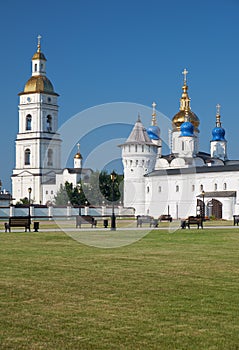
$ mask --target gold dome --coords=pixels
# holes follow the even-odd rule
[[[54,90],[53,86],[49,79],[45,76],[40,75],[34,76],[33,76],[29,79],[25,85],[24,90],[23,92],[18,95],[29,93],[45,93],[57,95],[59,95],[54,92]]]
[[[186,119],[185,118],[187,112],[189,119],[189,121],[193,124],[195,131],[199,132],[198,128],[200,123],[200,121],[196,114],[191,111],[190,103],[190,99],[188,95],[188,89],[186,77],[188,73],[188,72],[185,68],[182,73],[184,76],[184,82],[182,88],[182,95],[180,99],[180,109],[178,113],[173,117],[172,122],[173,131],[180,131],[180,125],[184,123]]]
[[[82,159],[82,156],[79,152],[75,154],[77,155],[74,156],[75,159]]]
[[[186,112],[185,110],[181,110],[173,117],[172,122],[173,126],[173,130],[180,130],[180,128],[181,124],[185,122],[185,118]],[[195,129],[195,131],[198,131],[198,128],[200,123],[199,119],[196,114],[189,110],[188,112],[189,120],[193,125]]]
[[[45,60],[46,62],[46,59],[43,53],[39,51],[38,51],[33,55],[32,60],[40,60],[38,59],[42,60]]]

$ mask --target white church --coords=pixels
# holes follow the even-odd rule
[[[172,118],[171,143],[171,152],[166,155],[162,155],[162,141],[160,137],[160,129],[157,125],[155,105],[153,102],[152,125],[146,129],[139,118],[136,122],[131,133],[125,143],[121,145],[124,171],[124,207],[135,208],[135,215],[150,215],[156,218],[162,214],[169,214],[175,219],[203,213],[207,216],[215,216],[216,218],[231,219],[234,214],[239,214],[239,160],[227,160],[227,142],[225,138],[225,131],[221,126],[220,105],[217,106],[216,125],[212,131],[212,138],[210,142],[210,154],[199,151],[199,119],[191,109],[187,83],[187,71],[183,70],[184,78],[179,112]],[[61,139],[58,133],[58,107],[57,100],[58,96],[46,74],[46,59],[41,50],[41,44],[39,35],[37,51],[32,58],[32,75],[19,95],[20,99],[19,108],[19,129],[16,139],[16,161],[12,176],[12,196],[15,202],[28,196],[28,188],[32,189],[34,203],[43,204],[54,201],[54,197],[60,187],[65,181],[72,182],[75,187],[80,179],[89,177],[92,170],[82,168],[82,158],[79,149],[74,158],[74,167],[61,169]]]
[[[162,155],[162,141],[160,137],[160,131],[156,119],[155,103],[153,102],[152,125],[146,129],[139,118],[125,143],[121,145],[124,170],[124,207],[134,207],[136,215],[150,215],[156,218],[163,214],[169,214],[175,219],[184,218],[190,215],[199,215],[212,216],[216,218],[231,219],[233,215],[239,213],[239,160],[227,160],[227,142],[225,138],[225,131],[221,126],[220,106],[217,104],[216,124],[212,131],[212,138],[210,142],[210,154],[199,151],[199,118],[191,110],[186,76],[188,72],[184,69],[184,80],[180,102],[180,111],[172,118],[171,143],[171,154]]]

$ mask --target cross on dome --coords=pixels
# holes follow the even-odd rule
[[[187,80],[187,76],[188,72],[186,68],[185,68],[183,72],[182,73],[184,76],[184,83],[186,86]]]
[[[40,35],[39,34],[37,38],[38,40],[38,52],[40,52],[41,46],[41,40],[42,36]]]
[[[80,150],[80,143],[78,143],[77,145],[78,153]]]
[[[220,111],[221,105],[219,104],[216,105],[217,111],[217,115],[220,115]]]

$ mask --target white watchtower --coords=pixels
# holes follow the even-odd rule
[[[135,215],[145,215],[145,179],[144,175],[148,174],[154,170],[156,160],[159,146],[154,144],[149,137],[139,117],[134,126],[133,130],[124,144],[120,145],[122,149],[122,157],[124,169],[124,207],[131,207],[135,208]]]

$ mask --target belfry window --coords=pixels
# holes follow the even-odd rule
[[[48,149],[48,159],[47,164],[48,166],[52,166],[53,164],[53,150],[52,149]]]
[[[182,141],[182,151],[184,151],[184,141]]]
[[[30,149],[26,149],[25,152],[25,165],[30,165],[30,156],[31,154]]]
[[[34,67],[35,73],[37,70],[37,64],[35,64]]]
[[[29,113],[26,117],[26,129],[27,131],[31,130],[31,128],[32,118],[30,114]]]
[[[52,119],[51,115],[48,115],[47,118],[47,131],[50,132],[52,131]]]

